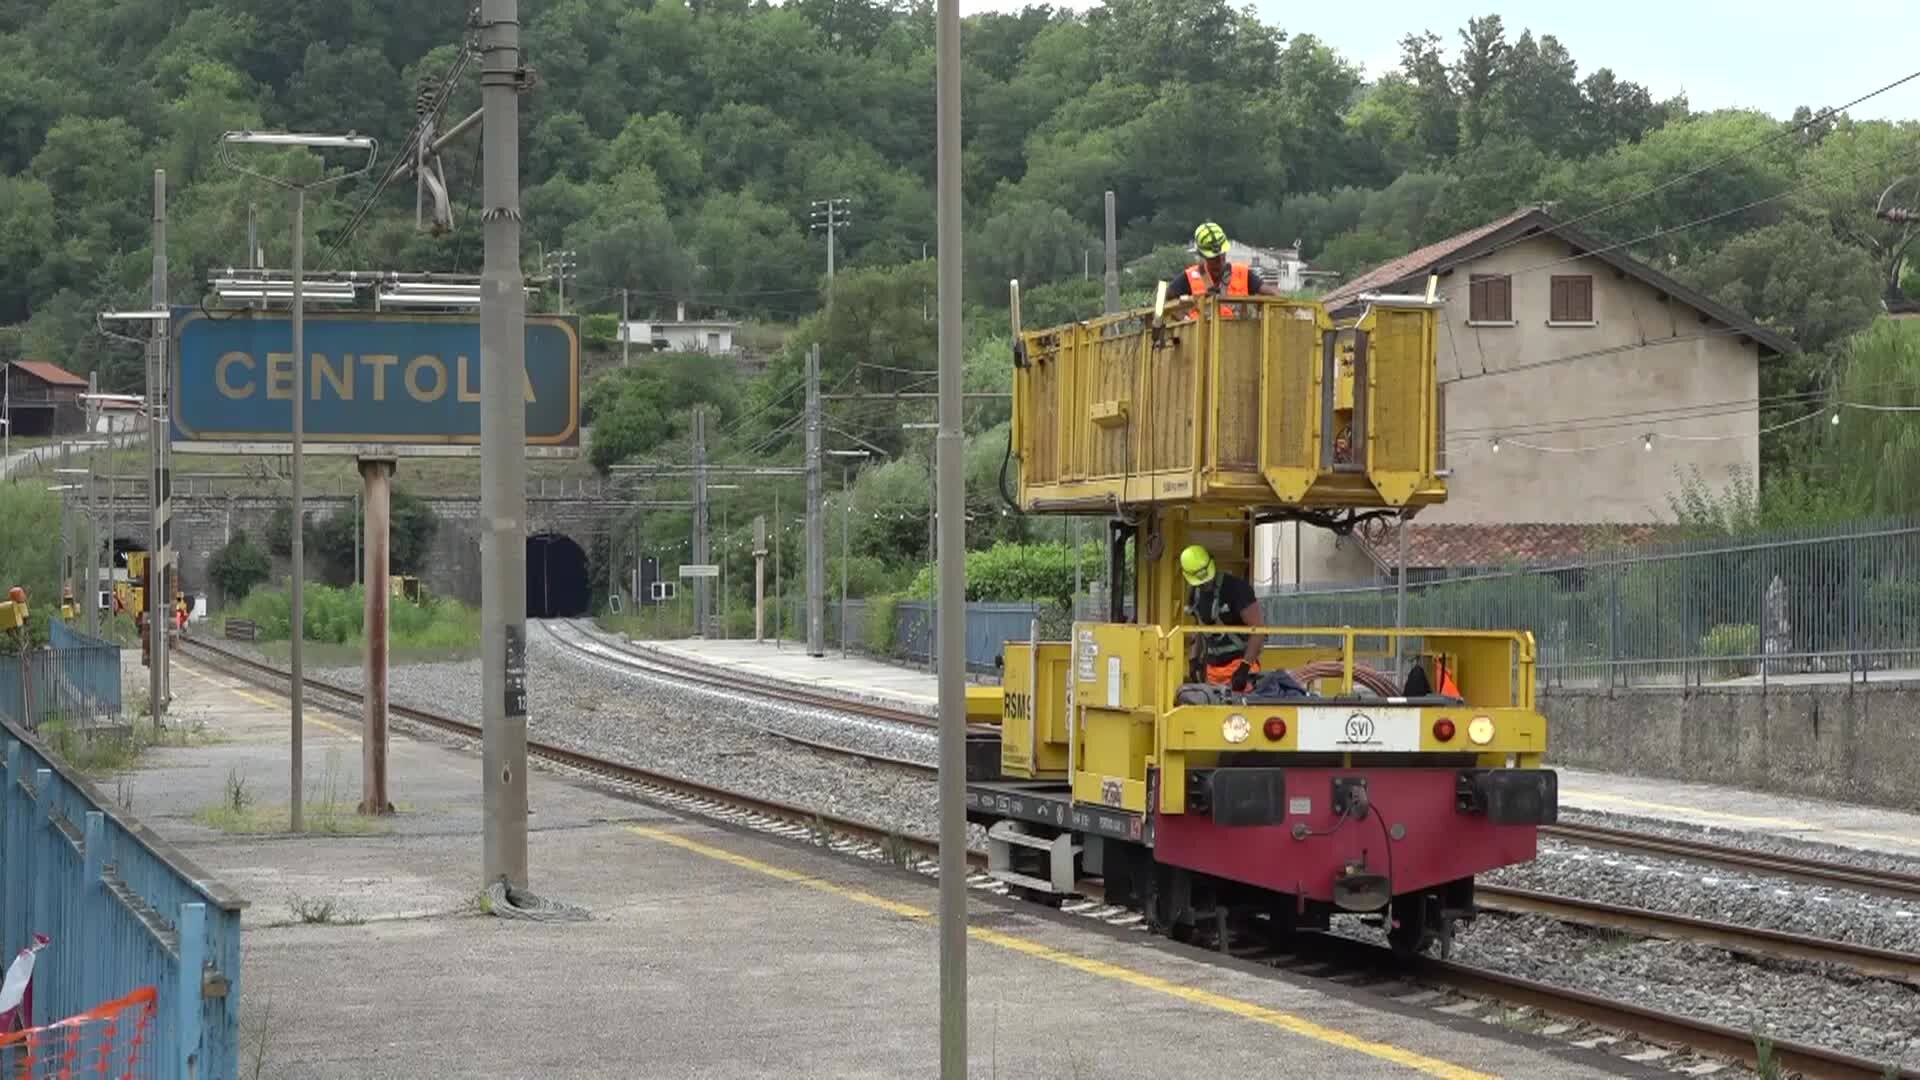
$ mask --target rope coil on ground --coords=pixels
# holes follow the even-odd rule
[[[499,917],[543,922],[566,921],[590,921],[592,916],[586,907],[544,898],[528,891],[516,888],[503,881],[497,881],[487,888],[491,914]]]

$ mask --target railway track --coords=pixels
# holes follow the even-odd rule
[[[840,852],[893,863],[929,876],[937,875],[938,842],[881,825],[669,775],[529,738],[528,756],[672,808],[797,839],[806,839]],[[1422,958],[1411,979],[1466,995],[1500,1001],[1752,1065],[1758,1058],[1749,1032],[1499,972],[1438,959]],[[1889,1070],[1885,1064],[1815,1045],[1776,1041],[1770,1046],[1774,1062],[1805,1075],[1873,1080],[1904,1077],[1920,1079],[1920,1072]],[[1815,939],[1787,942],[1797,935],[1714,925],[1715,930],[1742,935],[1741,940],[1777,939],[1773,947],[1827,953],[1791,957],[1843,964],[1830,949],[1838,946],[1884,965],[1882,976],[1920,983],[1920,958]],[[182,639],[183,650],[217,660],[229,672],[282,692],[289,673],[277,666],[199,641]],[[1482,893],[1511,908],[1554,914],[1559,904],[1592,908],[1589,902],[1526,891],[1483,888]],[[390,715],[477,742],[483,733],[478,725],[407,706],[389,704]],[[1703,921],[1620,907],[1610,916],[1623,921],[1622,929],[1651,933],[1649,918],[1668,928]],[[362,701],[360,691],[308,677],[307,689],[355,706]],[[1004,892],[984,871],[985,852],[969,851],[970,886]],[[1354,967],[1384,966],[1385,947],[1342,942],[1363,957]],[[1089,886],[1087,899],[1065,910],[1109,912],[1096,886]],[[1285,968],[1293,955],[1243,957]],[[824,695],[803,695],[816,707],[835,708]],[[716,678],[701,682],[737,692],[739,686]],[[766,694],[793,701],[785,687]],[[1138,926],[1138,918],[1106,921]]]
[[[1644,833],[1604,826],[1568,823],[1540,827],[1541,835],[1568,842],[1633,854],[1683,859],[1717,867],[1785,878],[1823,886],[1864,891],[1920,902],[1920,875],[1886,871],[1811,858],[1758,851],[1733,845]],[[929,719],[910,712],[819,693],[794,691],[777,684],[755,686],[755,696],[918,726],[930,726]],[[699,675],[702,683],[739,692],[739,685],[649,651],[620,646],[592,636],[588,638],[602,649],[592,654],[614,663],[629,663],[637,670],[678,678]],[[933,775],[938,771],[933,765],[866,752],[856,747],[811,742],[820,749]],[[555,640],[573,644],[556,635]]]
[[[1838,966],[1867,977],[1884,978],[1920,987],[1920,955],[1860,945],[1829,938],[1766,929],[1559,894],[1480,883],[1475,891],[1481,907],[1504,914],[1540,914],[1571,924],[1643,936],[1696,942],[1751,956]],[[1566,825],[1542,830],[1558,838],[1633,852],[1685,858],[1728,868],[1787,877],[1815,884],[1865,890],[1920,900],[1920,878],[1803,858],[1759,853],[1721,845],[1656,836],[1603,827]],[[676,667],[657,664],[647,652],[622,647],[580,631],[587,644],[551,631],[556,641],[580,653],[646,673],[679,676]],[[769,734],[826,752],[903,769],[930,778],[938,775],[935,765],[765,728]],[[777,698],[781,691],[771,688],[766,693]]]

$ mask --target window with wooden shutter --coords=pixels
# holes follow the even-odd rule
[[[1470,308],[1469,321],[1475,323],[1503,323],[1512,321],[1511,292],[1511,277],[1503,274],[1472,274],[1470,280]]]
[[[1593,323],[1592,276],[1580,275],[1575,276],[1555,276],[1551,279],[1549,321],[1556,323]]]

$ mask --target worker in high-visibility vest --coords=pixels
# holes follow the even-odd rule
[[[1211,294],[1223,297],[1244,297],[1261,294],[1278,294],[1277,286],[1264,280],[1257,270],[1245,263],[1230,262],[1226,257],[1231,245],[1222,227],[1210,221],[1201,224],[1194,233],[1194,246],[1202,261],[1187,267],[1183,274],[1167,284],[1167,299]],[[1219,309],[1222,318],[1236,318],[1239,313],[1233,305],[1222,304]],[[1198,310],[1189,310],[1186,319],[1198,318]]]
[[[1190,545],[1180,553],[1181,572],[1189,587],[1187,610],[1199,623],[1210,626],[1256,627],[1262,624],[1263,617],[1254,589],[1248,580],[1219,569],[1211,553],[1202,545]],[[1258,661],[1266,639],[1264,634],[1210,632],[1193,634],[1191,657],[1205,682],[1226,685],[1237,692],[1250,689],[1260,670]]]

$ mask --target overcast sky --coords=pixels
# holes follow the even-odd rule
[[[1818,108],[1840,105],[1920,68],[1911,13],[1900,3],[1828,0],[1812,5],[1788,5],[1778,0],[1609,0],[1591,5],[1501,4],[1480,0],[1379,0],[1357,5],[1254,0],[1263,18],[1291,34],[1311,33],[1376,75],[1397,65],[1399,39],[1406,33],[1431,29],[1452,49],[1469,17],[1500,13],[1511,41],[1524,29],[1557,35],[1579,65],[1581,76],[1601,66],[1646,86],[1659,99],[1684,90],[1692,108],[1752,107],[1785,118],[1801,103]],[[1920,118],[1920,78],[1850,110],[1861,118]],[[963,12],[1021,9],[1024,0],[961,0]],[[1084,10],[1097,5],[1085,0],[1065,0],[1055,5]]]

